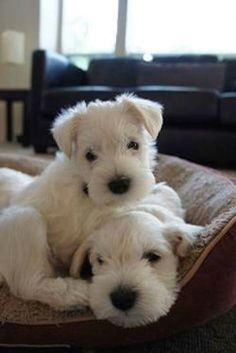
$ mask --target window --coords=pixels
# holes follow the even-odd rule
[[[100,55],[111,55],[115,54],[122,55],[143,55],[149,59],[151,54],[205,53],[222,54],[236,54],[235,28],[236,20],[236,0],[217,1],[213,0],[167,0],[63,0],[61,47],[64,54],[76,57],[74,61],[84,60],[88,62],[89,58]]]
[[[128,0],[127,30],[126,43],[126,49],[128,53],[174,53],[218,53],[229,54],[236,53],[236,42],[235,38],[236,28],[236,0],[230,0],[219,1],[211,0],[132,0]]]
[[[66,54],[80,54],[84,55],[113,53],[115,49],[117,25],[118,5],[118,0],[64,0],[63,3],[62,30],[62,51]]]

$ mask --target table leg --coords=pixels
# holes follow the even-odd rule
[[[12,141],[12,101],[8,100],[7,100],[6,104],[7,112],[6,111],[7,115],[7,141]]]
[[[29,103],[28,96],[23,102],[23,128],[22,141],[21,141],[23,146],[26,147],[30,145],[30,128],[29,123],[30,125],[29,112]]]

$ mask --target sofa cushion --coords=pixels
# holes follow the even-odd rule
[[[165,124],[158,137],[158,148],[160,152],[171,154],[196,162],[208,165],[212,165],[221,169],[225,168],[236,169],[235,147],[236,137],[236,129],[230,128],[223,126],[206,126],[206,124],[200,124],[197,126],[191,126],[190,124],[186,124],[181,127],[177,126],[165,126]]]
[[[154,63],[138,63],[138,72],[137,81],[138,85],[161,85],[193,87],[197,87],[207,89],[214,89],[219,91],[223,90],[225,77],[225,65],[221,63],[206,63],[202,64],[194,63],[180,63],[172,64],[168,63],[164,64]]]
[[[78,86],[80,87],[57,88],[55,89],[45,90],[42,99],[42,103],[41,110],[44,114],[49,115],[47,114],[55,115],[63,109],[70,107],[74,105],[80,101],[90,102],[90,101],[98,99],[103,100],[108,100],[112,99],[121,92],[118,88],[111,87],[105,86]]]
[[[183,124],[200,124],[204,123],[209,124],[215,124],[219,121],[218,114],[218,93],[215,91],[202,89],[182,87],[166,86],[167,87],[155,86],[138,86],[135,92],[139,96],[148,99],[160,102],[164,107],[164,120],[166,124],[172,124],[176,125]]]
[[[176,333],[204,322],[232,308],[236,303],[236,264],[235,260],[236,242],[236,187],[232,181],[216,172],[177,158],[161,155],[155,173],[158,181],[165,181],[178,192],[187,211],[187,220],[192,223],[206,225],[205,229],[189,256],[181,262],[179,270],[179,279],[182,289],[176,302],[167,316],[163,317],[159,321],[147,326],[129,329],[118,327],[106,321],[98,320],[89,312],[82,314],[78,312],[57,312],[37,302],[27,302],[13,296],[4,285],[0,290],[0,320],[2,324],[0,332],[0,344],[53,344],[72,343],[85,347],[125,345],[147,341],[153,341]],[[38,159],[24,157],[25,161],[22,165],[21,171],[30,171],[29,163],[32,167],[32,174],[39,171]],[[6,166],[6,156],[0,155],[0,166]],[[19,170],[18,156],[14,156]],[[14,168],[13,158],[10,165]]]
[[[220,96],[220,115],[221,123],[224,125],[231,125],[236,126],[236,93],[225,93]]]
[[[177,55],[173,54],[168,55],[162,54],[164,55],[158,54],[160,55],[154,55],[153,60],[154,62],[165,63],[214,63],[218,62],[218,58],[216,55],[210,54],[181,54]]]
[[[143,98],[158,101],[163,104],[165,112],[165,119],[166,123],[172,123],[176,124],[191,123],[196,124],[207,123],[212,124],[218,121],[217,112],[218,114],[218,96],[216,92],[208,90],[201,90],[193,88],[169,87],[150,86],[130,87],[125,88],[106,86],[83,86],[79,87],[59,88],[45,91],[43,96],[41,110],[46,115],[55,115],[62,109],[70,107],[80,101],[88,102],[96,99],[107,100],[112,99],[119,94],[126,92],[133,93]]]
[[[90,85],[104,85],[109,86],[122,87],[135,86],[137,82],[137,66],[140,60],[128,58],[111,58],[109,59],[95,59],[91,61],[88,70],[88,77]]]

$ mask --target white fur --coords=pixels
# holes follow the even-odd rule
[[[57,277],[55,270],[49,260],[51,256],[46,236],[47,232],[47,227],[45,222],[41,215],[32,207],[26,207],[12,206],[3,210],[0,219],[0,225],[1,229],[0,234],[0,270],[1,276],[8,284],[12,293],[16,296],[29,300],[38,300],[51,306],[58,310],[67,310],[80,309],[88,304],[87,284],[81,280],[75,280],[68,277],[63,278]]]
[[[154,166],[153,139],[155,139],[161,127],[162,123],[161,107],[156,103],[150,103],[149,101],[127,96],[120,96],[116,102],[100,102],[90,103],[85,111],[85,104],[79,104],[73,110],[68,113],[62,115],[56,122],[53,130],[54,136],[58,144],[68,157],[72,156],[75,166],[79,161],[80,167],[78,170],[80,181],[88,186],[89,196],[95,205],[101,206],[108,205],[123,205],[126,203],[137,201],[149,193],[155,181],[152,172]],[[120,195],[113,194],[108,188],[108,182],[119,175],[126,176],[131,179],[131,187],[128,193]],[[95,161],[90,163],[86,160],[85,156],[88,151],[92,152],[98,157]],[[128,149],[127,146],[130,141],[134,141],[139,143],[139,150]],[[153,107],[147,111],[139,111],[141,105],[143,110],[145,105]],[[72,143],[68,146],[68,139],[65,131],[70,137]],[[148,125],[149,120],[152,127]],[[152,133],[152,138],[148,131]]]
[[[8,168],[1,168],[0,171],[0,209],[9,205],[11,200],[17,193],[21,191],[23,187],[28,185],[33,179],[33,177],[31,177],[23,173],[19,172],[17,172]]]
[[[125,327],[133,327],[143,325],[158,320],[161,316],[166,315],[176,298],[178,290],[177,276],[178,258],[186,256],[188,250],[203,227],[186,224],[183,219],[183,210],[178,196],[173,189],[162,183],[156,185],[152,194],[143,201],[140,205],[129,210],[112,216],[109,221],[91,235],[76,252],[73,258],[71,269],[71,275],[79,278],[86,259],[90,262],[93,274],[89,287],[89,303],[97,318],[102,319],[107,319],[113,323]],[[119,287],[123,287],[137,291],[137,300],[131,309],[124,311],[118,309],[113,305],[110,297],[111,293]],[[154,263],[149,263],[145,257],[146,252],[152,252],[157,254],[162,258]],[[103,263],[99,263],[102,259]]]
[[[0,169],[0,195],[5,195],[0,199],[2,210],[0,217],[0,277],[6,281],[14,294],[27,299],[39,300],[61,310],[69,310],[77,305],[81,307],[87,305],[87,285],[85,281],[66,278],[56,278],[55,265],[62,265],[68,269],[74,252],[88,235],[97,228],[120,207],[130,207],[149,193],[155,182],[152,172],[153,160],[152,142],[156,137],[162,125],[161,106],[155,103],[129,96],[123,95],[113,102],[94,102],[86,106],[84,102],[65,112],[56,120],[53,130],[54,137],[64,154],[58,155],[56,159],[39,177],[31,178],[19,172]],[[131,188],[122,195],[113,194],[107,186],[111,179],[119,175],[129,177],[131,181]],[[93,162],[86,161],[85,155],[89,151],[96,153],[97,159]],[[126,148],[130,141],[138,142],[140,147],[137,151]],[[88,196],[82,191],[85,184],[88,188]]]

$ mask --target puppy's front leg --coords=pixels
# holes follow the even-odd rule
[[[3,210],[0,216],[0,277],[6,281],[12,293],[17,296],[27,300],[37,300],[47,304],[59,310],[69,310],[86,306],[88,302],[87,285],[85,281],[68,278],[54,278],[55,274],[52,266],[50,262],[50,253],[47,241],[47,228],[43,218],[33,207],[13,206]]]
[[[162,181],[161,183],[157,183],[153,188],[152,192],[145,198],[141,201],[142,206],[143,205],[148,205],[159,206],[163,207],[171,212],[176,216],[182,218],[183,220],[185,216],[185,212],[182,206],[180,198],[175,190],[164,183]]]
[[[172,222],[174,218],[181,222],[182,221],[181,219],[176,217],[172,212],[165,208],[161,206],[152,204],[147,204],[141,203],[141,204],[135,207],[135,211],[139,211],[144,212],[151,214],[156,217],[159,221],[163,223]]]

